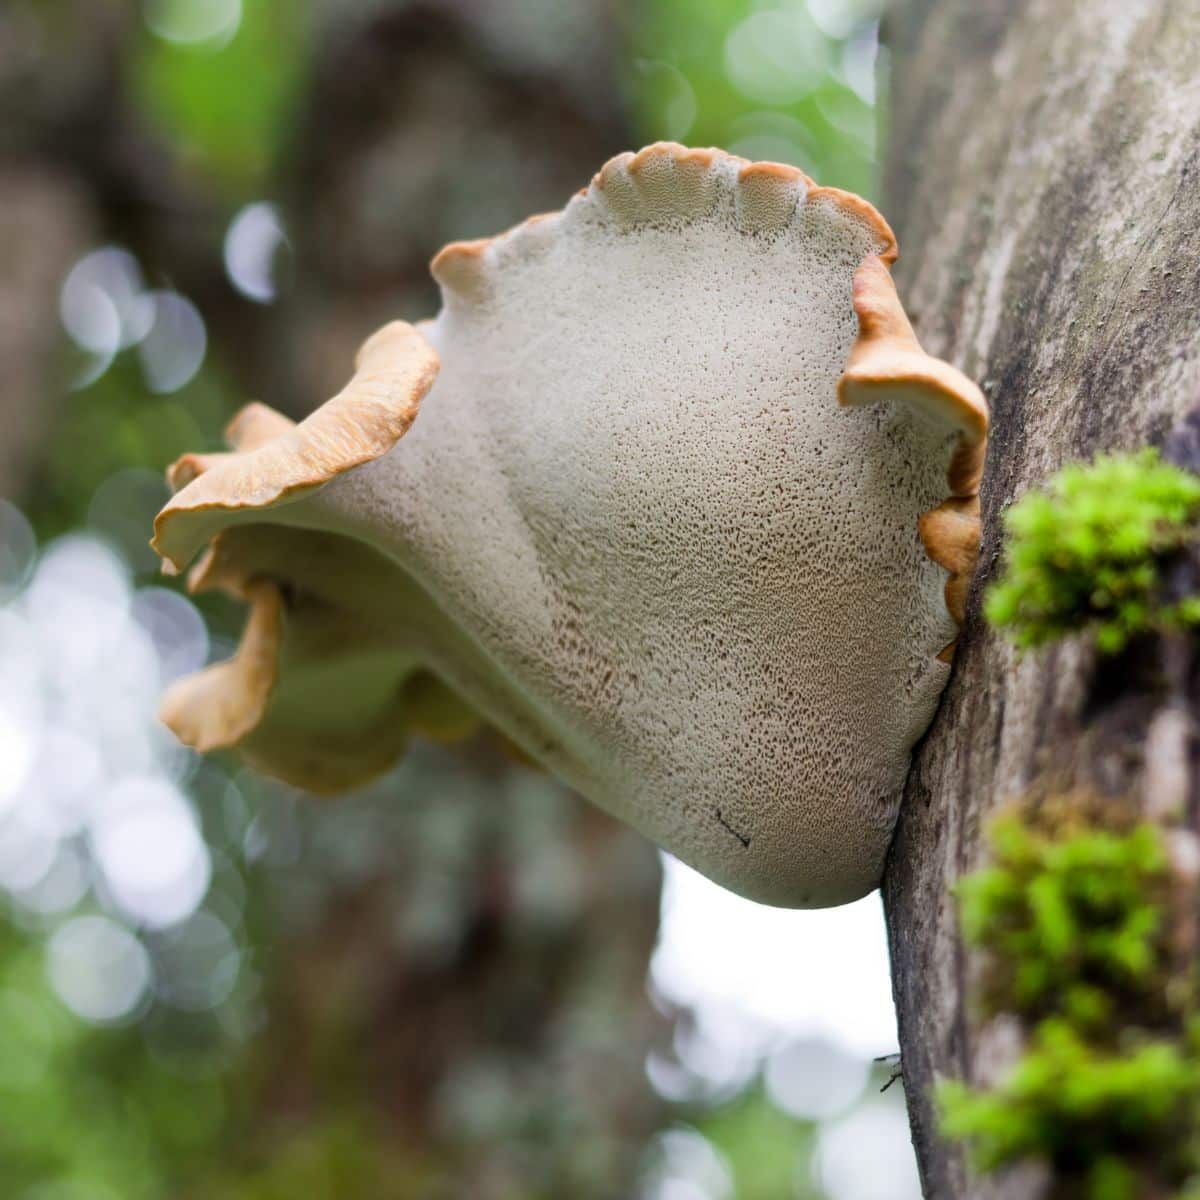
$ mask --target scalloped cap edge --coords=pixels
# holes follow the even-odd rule
[[[250,610],[233,657],[173,683],[162,698],[159,716],[182,742],[200,752],[236,749],[246,761],[264,774],[315,794],[333,795],[369,783],[395,765],[412,733],[442,743],[457,742],[476,733],[480,719],[455,698],[446,686],[426,671],[407,677],[394,696],[394,705],[380,712],[379,719],[356,733],[300,734],[263,726],[280,681],[289,607],[287,587],[270,576],[257,576],[234,531],[219,531],[188,573],[187,586],[190,594],[219,590],[248,603]]]
[[[693,148],[666,141],[612,157],[562,210],[534,215],[495,236],[449,243],[434,256],[429,269],[444,291],[474,302],[486,298],[489,289],[483,262],[491,248],[515,239],[544,232],[544,227],[562,217],[571,206],[601,196],[615,213],[633,227],[669,215],[681,220],[695,219],[710,211],[720,182],[711,168],[726,162],[736,167],[736,201],[740,227],[751,233],[769,232],[785,225],[799,203],[829,202],[875,234],[878,242],[876,254],[883,263],[895,262],[898,253],[895,235],[881,213],[865,199],[840,189],[818,186],[805,172],[792,165],[767,161],[751,161],[717,148]]]
[[[853,287],[854,308],[859,322],[859,333],[837,387],[839,405],[858,406],[889,399],[909,405],[958,434],[946,475],[951,496],[919,519],[918,530],[927,558],[948,571],[945,593],[946,608],[960,629],[964,621],[966,601],[978,556],[981,528],[978,494],[985,460],[990,423],[990,410],[981,389],[953,365],[925,353],[900,302],[888,264],[877,255],[866,259],[855,275]],[[952,641],[937,657],[950,662],[956,644]]]
[[[364,343],[356,359],[356,371],[348,386],[297,425],[261,405],[246,406],[231,423],[226,436],[238,448],[231,454],[185,455],[168,470],[168,481],[181,488],[157,516],[151,545],[174,571],[181,570],[220,528],[264,510],[298,500],[345,471],[384,455],[409,429],[440,368],[439,358],[422,333],[406,322],[396,321],[381,328]]]
[[[283,603],[280,588],[268,580],[255,580],[240,590],[250,609],[237,650],[232,657],[174,682],[160,700],[159,719],[186,745],[200,752],[233,747],[255,730],[261,722],[278,679],[279,655],[283,633]]]

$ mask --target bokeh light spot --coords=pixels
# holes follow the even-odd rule
[[[154,300],[154,322],[138,348],[144,377],[150,391],[160,394],[175,392],[186,385],[196,374],[204,360],[207,343],[206,327],[200,313],[190,301],[176,292],[158,291],[151,294]]]
[[[841,1119],[821,1127],[814,1167],[818,1181],[836,1200],[919,1200],[922,1195],[915,1157],[912,1150],[908,1121],[904,1107],[898,1100],[890,1102],[881,1097],[863,1104]]]
[[[135,571],[149,573],[157,570],[159,559],[148,543],[147,530],[152,528],[153,518],[169,497],[170,493],[162,472],[139,468],[129,468],[114,473],[96,489],[89,504],[87,519],[89,526],[120,550],[122,555]]]
[[[27,720],[23,720],[11,709],[0,703],[0,814],[13,805],[20,794],[30,774],[36,755],[35,731]]]
[[[41,730],[40,747],[26,796],[26,807],[36,807],[40,822],[61,837],[68,837],[80,831],[103,783],[104,771],[99,751],[93,740],[81,732],[68,726],[48,723]]]
[[[684,74],[669,62],[642,60],[636,64],[638,88],[654,97],[653,110],[658,114],[659,124],[654,131],[657,137],[667,140],[682,141],[695,123],[698,107],[695,90]]]
[[[143,13],[147,27],[158,36],[175,44],[192,45],[206,43],[218,48],[228,43],[236,34],[242,20],[242,0],[144,0]]]
[[[762,110],[746,113],[730,123],[731,140],[728,146],[730,152],[755,161],[771,161],[793,164],[811,173],[814,169],[816,158],[812,151],[813,143],[812,135],[803,122],[784,112]]]
[[[127,567],[111,549],[93,537],[73,533],[56,540],[45,549],[25,597],[24,608],[36,636],[44,667],[67,686],[72,682],[80,689],[105,683],[94,674],[106,650],[119,642],[127,622],[131,596]]]
[[[862,17],[857,10],[863,6],[853,0],[807,0],[806,6],[814,22],[821,31],[831,38],[842,40],[851,34]]]
[[[157,974],[156,987],[159,997],[176,1008],[186,1011],[203,1011],[217,1007],[231,994],[238,977],[241,955],[229,928],[212,912],[201,910],[183,923],[154,937],[152,945]]]
[[[16,811],[0,821],[0,886],[11,892],[19,892],[36,886],[53,866],[59,847],[58,839],[52,832],[22,811]]]
[[[76,847],[67,844],[60,845],[50,867],[32,887],[26,888],[15,893],[15,899],[24,909],[44,915],[63,913],[75,907],[88,892],[89,882],[86,865]]]
[[[224,243],[224,262],[229,278],[240,293],[259,303],[271,303],[278,294],[277,277],[280,252],[287,247],[287,238],[277,209],[271,204],[260,202],[248,205],[237,214],[229,226]]]
[[[133,619],[146,631],[158,653],[160,681],[163,686],[183,675],[198,671],[209,659],[209,636],[204,620],[194,605],[184,596],[164,588],[147,586],[136,593],[132,606]]]
[[[87,358],[71,383],[73,388],[80,389],[94,382],[107,370],[117,352],[136,344],[146,336],[154,320],[154,303],[145,291],[141,270],[134,256],[120,247],[106,246],[87,254],[74,265],[60,290],[59,309],[63,326],[76,344],[87,353]]]
[[[722,1154],[699,1132],[686,1126],[677,1126],[661,1132],[650,1145],[646,1157],[641,1195],[647,1200],[730,1200],[734,1195],[733,1177],[728,1163]]]
[[[777,105],[793,103],[804,98],[820,84],[829,68],[829,45],[804,10],[772,11],[753,13],[731,31],[725,42],[725,68],[731,82],[747,98],[760,104]]]
[[[125,914],[153,929],[176,924],[194,912],[208,889],[212,864],[190,807],[182,793],[169,780],[147,777],[123,779],[108,790],[89,823],[94,857],[103,871],[106,890],[114,904]]]
[[[0,497],[0,605],[7,603],[24,587],[32,572],[37,549],[35,536],[31,527],[20,510]]]
[[[880,49],[878,34],[878,24],[873,24],[865,29],[861,34],[846,42],[842,49],[842,70],[847,83],[863,102],[872,106],[876,103],[877,89],[877,67]]]
[[[60,312],[65,329],[81,347],[99,353],[107,353],[134,345],[148,332],[153,320],[153,306],[146,294],[141,270],[136,258],[128,251],[118,246],[106,246],[87,254],[74,266],[64,282],[60,295]],[[97,295],[107,301],[107,307],[97,315]],[[110,312],[116,319],[115,331],[109,329]]]
[[[764,1080],[768,1095],[777,1106],[801,1120],[825,1120],[843,1113],[862,1095],[869,1073],[869,1062],[863,1057],[849,1054],[832,1041],[822,1038],[803,1038],[792,1042],[771,1054],[767,1059]]]
[[[54,934],[47,945],[47,969],[51,984],[62,1001],[79,1016],[92,1022],[109,1023],[123,1020],[137,1009],[150,984],[151,972],[148,955],[138,939],[118,923],[102,916],[80,916],[67,921]]]

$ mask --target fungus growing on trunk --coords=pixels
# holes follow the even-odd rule
[[[434,321],[389,325],[366,343],[349,387],[297,426],[255,405],[233,424],[231,455],[187,456],[171,472],[177,493],[157,518],[155,547],[177,569],[207,545],[191,586],[231,589],[252,607],[238,655],[172,688],[163,718],[199,750],[234,745],[259,768],[317,792],[350,788],[388,767],[413,729],[452,736],[482,717],[572,786],[722,884],[765,903],[810,907],[853,900],[877,884],[914,743],[928,725],[943,686],[978,543],[977,489],[988,423],[981,392],[956,370],[920,350],[889,277],[896,244],[884,220],[861,198],[814,184],[792,168],[662,143],[612,160],[560,213],[534,218],[495,239],[448,245],[432,263],[445,303]]]

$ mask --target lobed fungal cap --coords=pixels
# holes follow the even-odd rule
[[[451,244],[432,263],[445,303],[435,321],[396,327],[373,346],[369,406],[361,379],[302,424],[224,459],[189,458],[174,471],[183,488],[160,517],[156,545],[180,567],[213,532],[237,524],[218,540],[223,586],[260,585],[248,637],[278,664],[275,673],[230,667],[225,690],[181,684],[165,714],[182,736],[203,747],[223,740],[193,710],[239,711],[214,727],[269,769],[304,784],[339,788],[391,762],[415,717],[414,686],[443,733],[465,725],[438,688],[448,689],[569,783],[727,886],[772,904],[819,905],[851,899],[876,885],[912,749],[935,709],[978,544],[977,488],[988,410],[973,383],[920,350],[886,269],[897,251],[890,229],[869,204],[777,164],[751,164],[721,152],[661,144],[613,160],[564,208],[487,241]],[[275,645],[274,604],[261,585],[282,597]]]

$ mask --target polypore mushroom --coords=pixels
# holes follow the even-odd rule
[[[927,727],[950,669],[948,659],[978,546],[977,488],[989,419],[980,391],[955,369],[920,350],[888,273],[897,248],[887,224],[865,200],[814,184],[792,168],[663,143],[613,160],[559,213],[535,218],[491,240],[448,245],[432,262],[445,304],[433,322],[389,325],[366,343],[349,387],[297,426],[255,405],[233,425],[231,455],[188,456],[172,469],[179,490],[157,519],[155,546],[178,569],[209,543],[191,586],[228,588],[248,600],[252,616],[236,657],[172,688],[163,715],[184,741],[200,749],[234,745],[261,769],[318,792],[349,788],[388,767],[414,727],[453,736],[478,715],[579,791],[730,889],[772,904],[816,907],[854,899],[877,885],[914,743]]]

